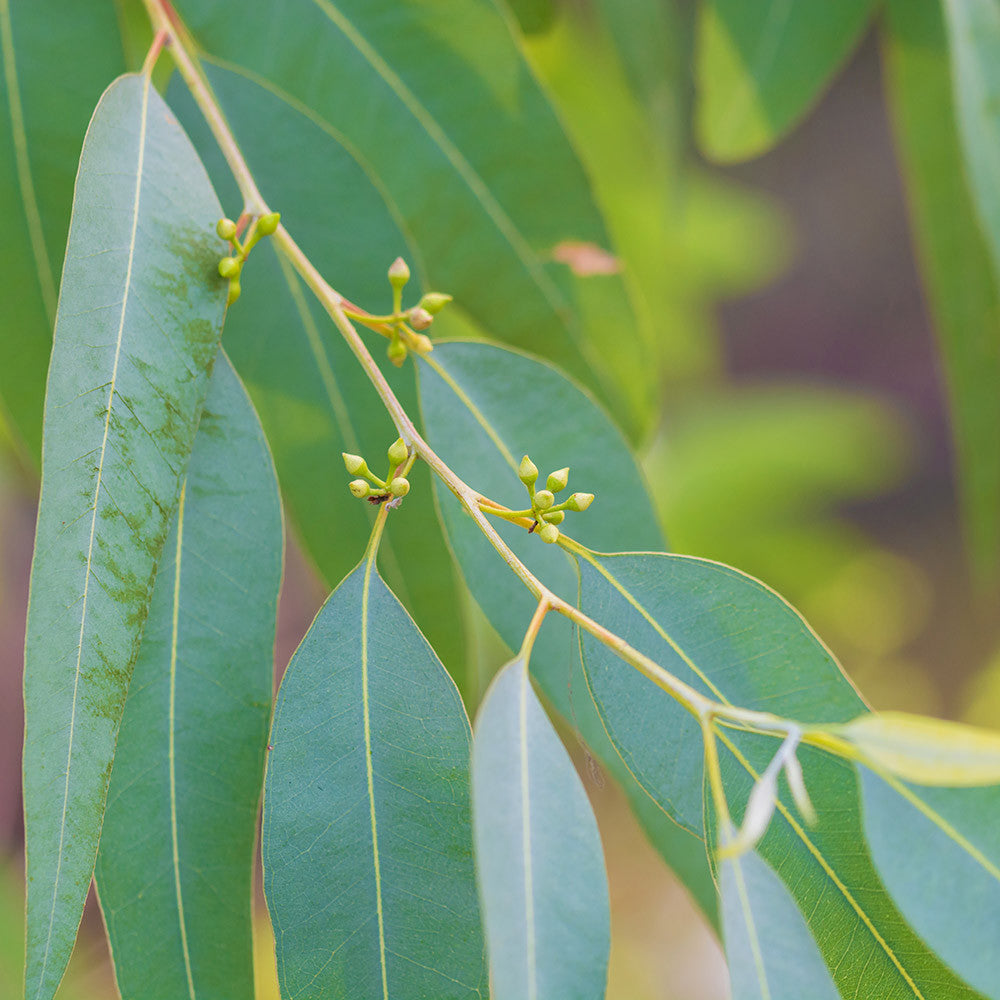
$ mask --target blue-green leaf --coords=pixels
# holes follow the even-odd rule
[[[214,270],[222,249],[213,229],[221,211],[200,161],[166,105],[143,76],[125,76],[111,85],[95,111],[81,158],[47,390],[42,489],[37,527],[26,640],[24,790],[28,867],[26,995],[34,1000],[50,1000],[60,980],[73,944],[93,870],[118,729],[150,599],[156,565],[163,548],[217,352],[225,300],[225,286]]]
[[[273,724],[265,790],[263,840],[265,890],[277,944],[278,974],[284,996],[348,1000],[360,997],[399,1000],[467,998],[487,996],[484,950],[476,895],[469,799],[470,728],[458,692],[426,641],[374,568],[372,555],[344,580],[324,605],[292,660],[280,688]]]
[[[959,974],[991,1000],[1000,997],[1000,843],[1000,788],[932,788],[910,785],[890,776],[878,777],[866,768],[860,768],[866,838],[883,882],[915,930]]]
[[[607,883],[598,828],[581,782],[568,755],[532,690],[525,659],[517,659],[503,668],[487,693],[476,721],[472,769],[473,811],[477,867],[492,976],[493,1000],[522,1000],[534,997],[559,997],[565,1000],[601,1000],[605,994],[609,945],[609,907]]]
[[[175,1000],[180,997],[253,998],[251,922],[253,861],[272,688],[276,605],[282,565],[282,526],[277,484],[267,446],[252,406],[225,356],[216,362],[173,526],[164,551],[120,731],[96,869],[96,875],[120,993],[125,1000]]]

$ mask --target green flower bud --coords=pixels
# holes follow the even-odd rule
[[[342,453],[342,457],[344,461],[347,472],[353,476],[367,476],[369,472],[366,461],[360,456],[347,453]]]
[[[525,455],[520,464],[519,471],[519,479],[526,485],[530,486],[538,479],[538,469],[531,461],[529,457]]]
[[[411,327],[417,331],[423,331],[430,327],[433,321],[433,316],[426,310],[418,306],[410,311],[409,320]]]
[[[397,367],[402,367],[407,355],[407,346],[397,339],[390,342],[387,351],[387,358]]]
[[[542,511],[546,510],[554,504],[555,498],[552,492],[546,489],[536,492],[534,499],[534,504],[535,508]]]
[[[230,281],[227,299],[227,305],[232,305],[239,297],[241,293],[241,288],[240,283],[234,279]]]
[[[408,449],[402,438],[398,438],[389,448],[387,453],[389,461],[392,465],[398,466],[404,463],[408,457]]]
[[[216,228],[217,235],[222,239],[230,242],[236,235],[237,231],[237,227],[234,221],[228,218],[223,218],[218,221]]]
[[[566,487],[568,482],[569,468],[565,467],[550,474],[547,479],[546,488],[556,494]]]
[[[433,316],[439,312],[449,303],[453,301],[453,297],[445,293],[431,292],[424,295],[421,299],[418,307],[425,310]]]
[[[555,525],[546,523],[540,530],[539,535],[544,543],[550,544],[555,543],[558,539],[560,534],[559,530]]]
[[[273,234],[276,230],[280,221],[280,213],[276,212],[272,212],[261,216],[258,220],[256,231],[263,236],[268,236]]]
[[[433,342],[424,334],[417,333],[412,335],[412,348],[421,354],[426,354],[433,350]]]
[[[402,257],[397,257],[388,270],[388,278],[391,286],[395,289],[402,289],[406,284],[410,277],[410,272],[408,266]]]
[[[573,493],[566,502],[567,509],[578,512],[586,510],[594,500],[594,495],[589,493]]]
[[[353,496],[359,499],[363,499],[369,496],[371,491],[368,483],[362,479],[355,479],[349,483],[349,489]]]
[[[560,510],[544,514],[543,516],[546,521],[553,524],[561,524],[565,518],[565,512]]]
[[[389,491],[393,497],[400,498],[406,496],[410,489],[410,485],[407,479],[400,477],[396,477],[390,482],[388,487]]]
[[[221,277],[229,279],[237,277],[240,273],[240,264],[237,258],[231,257],[223,257],[218,264],[218,271]]]

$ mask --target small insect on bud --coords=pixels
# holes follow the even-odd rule
[[[222,239],[230,241],[236,236],[237,230],[236,222],[228,218],[223,218],[218,221],[216,228],[217,235]]]
[[[518,475],[523,484],[530,486],[538,479],[538,469],[526,454],[520,464]]]
[[[542,511],[546,510],[554,504],[555,498],[552,492],[546,489],[536,492],[534,499],[534,504],[535,508]]]
[[[433,321],[433,315],[425,309],[418,306],[410,311],[409,321],[412,328],[417,331],[423,331],[430,327]]]
[[[227,305],[232,305],[239,297],[241,293],[241,288],[240,283],[236,280],[230,280],[229,289],[227,299]]]
[[[561,524],[565,518],[565,512],[560,510],[544,514],[545,521],[554,524]]]
[[[421,299],[418,307],[425,310],[433,316],[439,312],[449,303],[453,301],[453,297],[445,293],[431,292],[424,295]]]
[[[560,532],[558,528],[552,524],[546,524],[539,530],[539,535],[544,543],[553,544],[558,540]]]
[[[387,349],[387,356],[394,366],[401,367],[405,361],[407,354],[407,350],[406,345],[399,340],[394,340],[389,345]]]
[[[221,276],[226,279],[237,277],[240,272],[240,265],[238,260],[233,257],[223,257],[218,264],[218,271]]]
[[[406,284],[410,277],[410,271],[406,263],[402,257],[397,257],[389,268],[387,273],[390,284],[394,289],[402,289]]]
[[[397,498],[401,498],[407,495],[410,489],[409,481],[405,478],[401,477],[395,477],[389,484],[388,489],[392,496]]]
[[[369,472],[366,461],[360,456],[347,453],[342,453],[343,460],[348,473],[354,476],[366,476]]]
[[[568,482],[569,468],[565,467],[550,474],[547,479],[546,488],[556,494],[566,487]]]
[[[369,496],[370,492],[370,486],[364,479],[355,479],[349,483],[349,489],[352,495],[359,499],[363,499]]]
[[[387,453],[389,461],[393,466],[398,466],[404,463],[408,456],[408,449],[402,438],[398,438],[389,448]]]
[[[594,500],[594,495],[589,493],[573,493],[566,502],[567,509],[578,512],[586,510]]]
[[[260,216],[257,223],[257,231],[260,235],[267,236],[272,235],[276,230],[280,222],[280,213],[273,212]]]

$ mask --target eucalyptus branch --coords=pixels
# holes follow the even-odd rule
[[[509,568],[540,603],[531,627],[537,630],[545,613],[551,609],[568,618],[663,690],[705,724],[717,719],[751,731],[785,737],[801,728],[789,720],[720,703],[702,694],[579,609],[550,590],[513,552],[486,516],[486,512],[529,529],[534,524],[529,511],[513,511],[475,491],[448,466],[421,435],[377,365],[351,319],[355,319],[386,336],[386,326],[401,312],[397,306],[392,317],[372,316],[348,301],[322,276],[285,227],[279,224],[272,236],[280,250],[329,315],[370,381],[414,459],[419,456],[460,502]],[[155,29],[169,39],[169,50],[224,155],[244,199],[244,211],[260,216],[272,213],[260,191],[202,71],[188,36],[166,0],[143,0]],[[557,542],[570,553],[590,552],[563,533]]]

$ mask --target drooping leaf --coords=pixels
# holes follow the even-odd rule
[[[0,290],[4,305],[0,331],[0,398],[9,416],[11,427],[28,463],[38,464],[41,447],[44,387],[55,322],[60,263],[64,254],[72,201],[75,167],[91,113],[107,83],[125,69],[114,4],[111,0],[84,5],[65,0],[37,0],[30,3],[2,0],[0,7],[0,38],[3,66],[0,89],[4,127],[0,128],[0,201],[5,207],[4,239],[0,242]]]
[[[339,585],[321,610],[288,667],[278,695],[265,786],[263,844],[265,890],[277,944],[278,973],[284,996],[347,1000],[358,997],[404,1000],[486,997],[485,961],[476,895],[469,799],[470,728],[458,692],[430,647],[375,569],[372,554]]]
[[[253,998],[251,877],[272,689],[276,605],[282,565],[282,526],[277,484],[267,446],[252,406],[227,359],[222,355],[215,366],[173,526],[164,551],[120,730],[95,874],[120,992],[124,1000],[175,1000],[179,997]]]
[[[570,465],[569,491],[579,489],[597,495],[587,512],[568,515],[562,527],[571,535],[599,548],[661,547],[663,543],[642,476],[622,437],[605,414],[585,393],[548,365],[509,350],[482,343],[453,342],[439,345],[420,370],[421,409],[430,443],[455,472],[486,496],[519,510],[528,499],[516,472],[522,454],[529,453],[545,477],[548,471]],[[532,670],[546,695],[624,787],[654,844],[683,878],[711,918],[714,914],[715,892],[701,843],[674,823],[635,782],[609,742],[580,672],[577,642],[567,621],[549,615],[535,645]],[[447,535],[471,592],[508,647],[518,649],[536,604],[531,595],[503,565],[489,542],[448,492],[439,489],[438,496]],[[498,520],[495,527],[520,559],[549,586],[568,600],[575,600],[578,588],[577,572],[560,550]]]
[[[42,492],[37,525],[26,641],[24,787],[28,873],[26,994],[35,1000],[48,1000],[55,992],[73,944],[94,865],[115,744],[129,682],[149,604],[156,564],[164,544],[217,351],[226,291],[214,268],[222,249],[213,231],[220,208],[199,160],[166,105],[143,76],[125,76],[109,87],[94,114],[81,158],[47,390]]]
[[[922,938],[956,971],[991,1000],[1000,997],[1000,851],[1000,789],[995,787],[955,789],[916,787],[891,778],[882,778],[860,767],[866,837],[882,880],[899,907]]]
[[[182,0],[174,5],[209,57],[271,89],[345,144],[394,207],[399,220],[423,255],[431,282],[454,297],[484,330],[510,344],[543,353],[592,385],[619,414],[626,429],[636,436],[649,427],[656,374],[645,361],[624,284],[614,265],[578,275],[576,248],[604,261],[613,250],[580,166],[546,98],[522,56],[503,15],[490,0],[451,0],[445,4],[423,0],[294,0],[279,7],[248,7],[235,20],[227,0]],[[313,196],[343,203],[354,195],[327,185]]]
[[[225,346],[253,397],[275,457],[291,521],[323,578],[333,586],[352,569],[356,554],[343,540],[368,536],[375,509],[350,495],[341,452],[364,455],[377,473],[396,432],[372,386],[335,327],[290,266],[266,242],[258,246],[244,272],[241,298],[227,316]],[[337,137],[266,88],[238,74],[210,66],[208,77],[242,140],[241,147],[262,190],[309,257],[349,299],[380,313],[392,307],[385,269],[398,254],[408,258],[415,277],[407,289],[407,306],[427,290],[422,258],[398,223],[398,214]],[[466,694],[464,632],[453,610],[459,602],[456,572],[441,531],[426,468],[418,465],[410,475],[413,487],[399,516],[392,519],[380,551],[388,580]],[[202,154],[219,191],[231,192],[230,204],[240,204],[228,168],[184,86],[177,80],[168,93]],[[386,361],[384,341],[376,334],[365,334],[385,376],[410,414],[418,411],[412,363],[398,370]]]
[[[820,953],[800,912],[782,882],[755,851],[721,862],[720,877],[724,940],[733,1000],[839,1000],[840,995],[831,980]]]
[[[581,609],[683,680],[715,700],[783,715],[804,722],[848,722],[865,708],[828,650],[791,607],[761,583],[723,565],[689,557],[638,553],[609,556],[580,553]],[[878,982],[880,998],[963,996],[958,980],[916,936],[883,890],[866,849],[853,765],[830,754],[807,747],[799,750],[807,788],[820,821],[808,829],[783,788],[770,827],[757,849],[785,885],[802,913],[841,994],[864,995],[866,984]],[[586,633],[583,637],[584,671],[608,733],[639,784],[677,821],[702,836],[702,738],[693,716]],[[755,783],[779,747],[774,737],[725,731],[719,736],[725,787],[737,822]]]
[[[959,140],[950,78],[947,39],[938,0],[889,0],[884,49],[897,144],[907,184],[915,234],[946,373],[957,456],[959,487],[965,533],[973,559],[980,571],[996,573],[1000,555],[1000,437],[996,432],[1000,419],[1000,302],[996,277],[968,187]]]
[[[842,0],[836,3],[798,3],[787,0],[702,0],[696,55],[697,102],[695,111],[698,140],[704,154],[723,163],[746,159],[767,151],[806,114],[858,42],[875,6],[875,0]]]
[[[899,712],[880,712],[865,714],[834,730],[833,735],[846,740],[860,751],[862,758],[876,767],[909,781],[924,785],[969,786],[1000,784],[1000,733],[955,722]]]
[[[605,993],[610,942],[608,889],[600,840],[593,813],[573,764],[534,694],[524,659],[517,659],[501,670],[488,692],[477,717],[472,760],[472,796],[477,868],[491,969],[493,1000],[522,1000],[527,997],[560,997],[566,1000],[601,1000]]]

